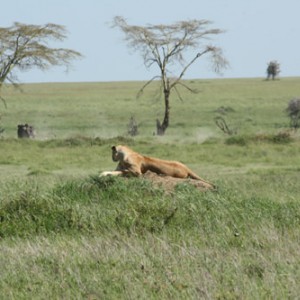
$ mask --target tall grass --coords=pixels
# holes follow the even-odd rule
[[[1,206],[1,240],[1,262],[2,278],[0,286],[4,297],[23,298],[57,297],[134,298],[244,298],[295,298],[299,292],[298,282],[299,278],[298,234],[300,222],[300,209],[297,198],[291,198],[279,203],[272,195],[260,194],[255,191],[241,192],[251,186],[260,189],[265,175],[249,177],[250,182],[241,182],[242,186],[239,191],[227,181],[219,192],[202,193],[190,186],[179,186],[172,195],[165,194],[162,190],[153,188],[149,183],[136,179],[106,178],[102,179],[93,176],[84,180],[76,180],[59,183],[41,192],[33,182],[28,182],[20,189],[10,185]],[[288,176],[283,183],[278,179],[274,182],[284,187],[297,181],[297,176]],[[265,182],[265,190],[272,190],[272,182]]]
[[[142,83],[33,84],[24,86],[22,94],[9,88],[5,90],[8,108],[2,111],[1,127],[6,128],[0,142],[0,294],[3,299],[248,299],[297,299],[299,294],[300,268],[299,251],[300,210],[299,201],[299,135],[287,129],[289,120],[283,112],[289,100],[297,95],[299,78],[291,78],[273,82],[266,82],[259,79],[194,81],[187,82],[202,92],[196,95],[184,94],[184,102],[172,99],[171,124],[165,137],[152,136],[156,118],[161,116],[161,104],[154,86],[138,101],[134,95]],[[100,171],[115,169],[115,163],[111,161],[110,148],[112,144],[126,144],[142,154],[182,161],[201,176],[217,185],[217,192],[201,192],[187,184],[179,184],[171,194],[141,178],[98,178]],[[229,108],[224,116],[238,131],[237,135],[226,137],[214,124],[214,117],[222,111],[222,107]],[[16,123],[32,123],[37,129],[37,140],[16,140]],[[140,124],[140,135],[134,138],[126,137],[126,125],[132,113]]]

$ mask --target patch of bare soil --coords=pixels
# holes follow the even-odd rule
[[[170,176],[160,175],[156,175],[158,174],[148,171],[143,175],[143,178],[150,181],[153,185],[153,186],[163,188],[166,192],[170,192],[174,191],[176,185],[184,183],[188,183],[188,184],[192,185],[199,190],[202,191],[212,190],[213,189],[210,185],[205,182],[200,180],[190,179],[175,178]]]

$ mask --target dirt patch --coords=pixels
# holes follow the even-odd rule
[[[212,190],[211,186],[210,186],[206,183],[200,180],[190,179],[186,179],[176,178],[168,176],[162,175],[158,175],[155,173],[148,171],[143,175],[143,178],[150,181],[153,185],[153,186],[162,188],[167,192],[173,192],[177,184],[184,184],[186,183],[191,185],[198,189],[198,190],[203,191]]]

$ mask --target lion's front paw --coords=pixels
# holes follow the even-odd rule
[[[103,172],[98,176],[101,177],[112,175],[111,173],[113,172],[110,171],[105,171]]]

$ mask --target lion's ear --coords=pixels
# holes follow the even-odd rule
[[[111,150],[116,151],[116,146],[112,146],[111,149]]]

